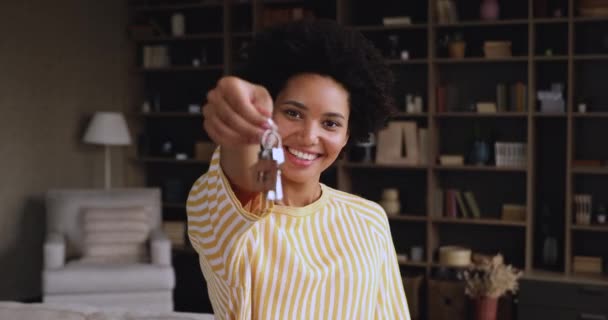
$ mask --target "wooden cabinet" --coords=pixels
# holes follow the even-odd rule
[[[518,319],[537,319],[541,318],[560,319],[606,319],[608,316],[608,306],[605,305],[608,300],[608,286],[601,286],[589,284],[559,282],[539,281],[530,281],[528,280],[521,283],[521,292],[519,296],[519,304]]]

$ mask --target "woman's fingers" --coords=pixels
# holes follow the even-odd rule
[[[218,117],[214,117],[207,105],[203,110],[207,110],[204,119],[204,127],[206,131],[209,136],[216,144],[220,145],[231,146],[235,146],[241,144],[245,144],[250,143],[245,136],[240,134],[236,131],[222,122]]]
[[[204,126],[210,137],[218,144],[235,146],[241,144],[259,143],[259,140],[265,129],[269,127],[267,120],[272,112],[272,99],[266,89],[234,77],[226,77],[219,80],[218,85],[207,94],[207,104],[203,107]]]
[[[250,83],[235,77],[226,77],[221,79],[218,83],[217,89],[222,93],[226,103],[230,105],[232,109],[244,118],[245,120],[258,126],[266,126],[268,117],[270,118],[272,111],[272,100],[269,94],[265,88]]]
[[[225,97],[217,95],[214,99],[213,104],[215,113],[219,121],[239,134],[244,136],[246,140],[259,139],[263,133],[264,128],[248,121],[223,98]]]

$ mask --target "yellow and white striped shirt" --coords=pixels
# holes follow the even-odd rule
[[[234,194],[219,164],[219,150],[215,151],[207,173],[200,177],[192,187],[187,201],[188,221],[188,234],[193,246],[198,253],[201,267],[206,280],[215,316],[222,319],[410,319],[408,308],[387,218],[382,208],[373,202],[322,185],[322,196],[316,201],[304,207],[289,207],[260,202],[244,208]]]

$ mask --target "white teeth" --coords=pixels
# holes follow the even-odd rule
[[[298,158],[305,160],[314,160],[317,156],[316,154],[312,154],[299,151],[294,149],[288,148],[287,147],[288,152],[297,157]]]

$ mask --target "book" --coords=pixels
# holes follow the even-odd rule
[[[496,101],[497,111],[499,112],[503,112],[508,111],[507,87],[506,84],[502,83],[498,83],[496,89]]]
[[[440,164],[443,165],[463,165],[464,163],[464,157],[461,155],[440,155]]]
[[[428,129],[426,128],[420,128],[418,131],[418,149],[419,163],[422,164],[428,164]]]
[[[472,216],[475,218],[480,218],[480,211],[474,195],[471,191],[468,191],[464,193],[464,197],[467,203],[467,204],[471,211]]]
[[[497,111],[497,105],[493,102],[478,102],[476,105],[476,109],[478,113],[496,113]]]
[[[464,202],[462,193],[460,191],[456,191],[455,195],[459,210],[460,213],[463,218],[467,218],[471,216],[470,215],[466,207]]]
[[[437,111],[438,113],[442,113],[447,111],[446,106],[446,99],[447,89],[445,85],[439,85],[437,88]]]
[[[446,198],[445,196],[445,210],[446,208],[445,215],[447,217],[453,217],[453,218],[457,217],[457,208],[456,191],[458,190],[453,189],[449,189],[445,191]]]
[[[434,192],[433,207],[433,216],[440,216],[443,214],[444,210],[444,193],[442,189],[437,189],[435,193]]]
[[[406,16],[396,16],[392,17],[384,17],[383,20],[383,25],[388,26],[408,25],[412,24],[412,21],[410,17]]]

